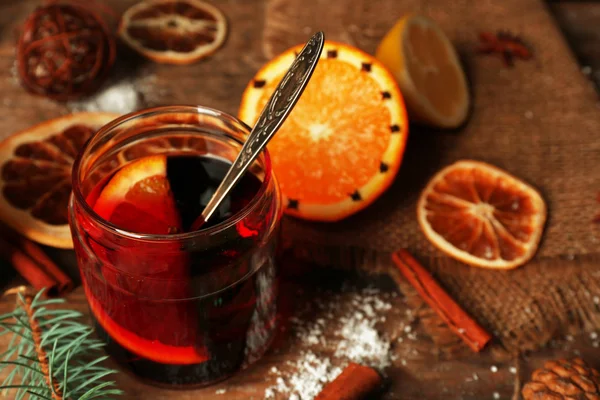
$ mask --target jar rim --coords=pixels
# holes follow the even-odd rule
[[[85,154],[99,138],[127,123],[138,119],[142,119],[159,115],[174,114],[192,114],[216,118],[222,120],[226,120],[242,127],[241,133],[247,135],[252,129],[242,121],[227,113],[206,106],[176,105],[147,108],[123,115],[104,125],[89,138],[79,152],[74,162],[71,176],[73,197],[82,211],[103,229],[112,234],[132,240],[152,242],[165,242],[184,241],[201,237],[215,235],[228,230],[247,217],[257,205],[271,183],[273,176],[270,156],[266,147],[257,158],[262,159],[265,175],[260,187],[248,204],[229,218],[211,227],[195,231],[172,234],[151,234],[135,232],[120,228],[97,214],[85,199],[80,187],[81,169]],[[242,145],[241,141],[235,138],[229,137]],[[73,207],[73,201],[69,205]]]

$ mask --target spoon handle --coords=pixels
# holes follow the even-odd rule
[[[266,104],[236,159],[200,216],[193,224],[191,230],[197,230],[208,220],[228,193],[236,184],[283,123],[297,102],[311,77],[320,57],[324,43],[324,32],[317,32],[304,46]]]

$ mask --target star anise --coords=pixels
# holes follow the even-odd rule
[[[501,31],[496,34],[485,32],[480,33],[479,37],[481,44],[478,50],[479,53],[488,54],[500,54],[503,58],[504,62],[507,67],[513,67],[515,58],[527,60],[533,57],[531,50],[520,37],[505,31]]]

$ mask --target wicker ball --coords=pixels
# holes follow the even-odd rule
[[[48,4],[37,8],[25,21],[16,51],[19,76],[24,87],[32,93],[49,97],[61,101],[72,99],[91,93],[103,82],[115,59],[116,49],[114,38],[101,16],[82,4],[63,4],[53,1]]]
[[[524,400],[600,400],[600,373],[586,364],[581,358],[575,358],[570,360],[561,359],[546,362],[543,367],[534,371],[531,380],[523,387],[522,392]]]

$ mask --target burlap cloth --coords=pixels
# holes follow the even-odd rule
[[[408,145],[400,173],[393,186],[383,197],[363,212],[340,223],[320,225],[287,218],[283,228],[286,238],[293,239],[296,256],[325,265],[378,269],[389,264],[389,252],[405,246],[422,261],[465,309],[492,332],[506,348],[517,350],[534,349],[561,335],[600,328],[600,256],[600,225],[592,222],[600,207],[595,197],[600,190],[600,123],[597,94],[582,74],[571,52],[543,2],[539,0],[468,1],[426,0],[359,0],[346,3],[318,0],[309,5],[300,0],[276,0],[268,3],[264,31],[264,52],[269,57],[305,39],[308,33],[320,28],[326,32],[327,38],[353,44],[373,54],[380,39],[400,15],[410,11],[423,13],[438,22],[456,45],[463,59],[473,90],[473,113],[465,127],[453,132],[411,126]],[[430,245],[418,227],[415,211],[416,199],[429,178],[442,167],[463,158],[487,161],[511,172],[540,189],[549,206],[549,217],[541,246],[534,260],[520,269],[509,272],[496,272],[469,267],[446,257]],[[476,55],[479,31],[507,30],[520,35],[534,48],[535,59],[527,62],[517,60],[515,68],[506,68],[499,57]]]

